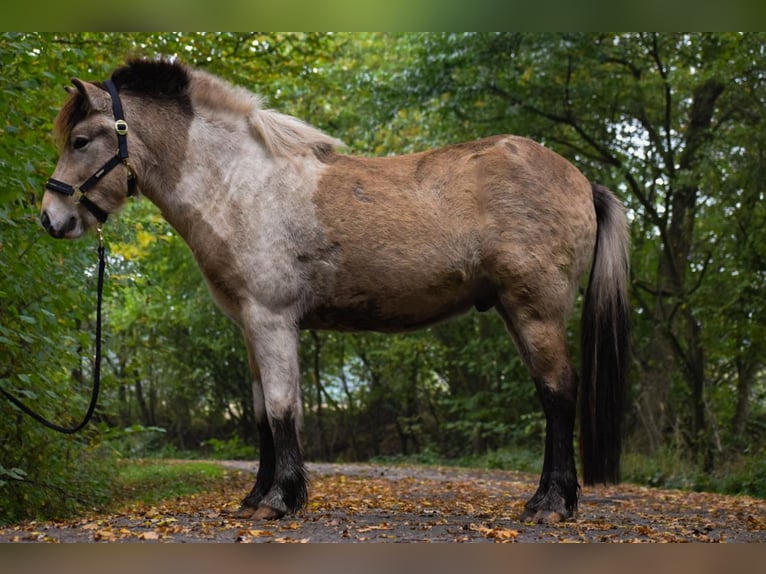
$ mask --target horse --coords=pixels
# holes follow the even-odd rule
[[[74,239],[99,226],[135,192],[151,200],[190,247],[216,304],[243,332],[251,370],[255,417],[260,443],[259,464],[253,489],[245,496],[234,516],[256,520],[278,519],[300,510],[307,503],[307,479],[300,437],[302,414],[298,353],[299,329],[394,332],[423,328],[473,309],[499,313],[535,384],[546,419],[544,460],[538,488],[525,506],[520,520],[547,524],[569,519],[576,514],[580,489],[574,459],[574,436],[579,380],[567,347],[566,324],[586,274],[590,273],[582,304],[581,341],[580,447],[584,484],[619,481],[620,425],[628,347],[628,227],[624,207],[611,191],[590,181],[566,159],[534,141],[514,135],[500,135],[407,155],[374,158],[342,154],[340,141],[301,120],[265,107],[260,96],[204,71],[172,60],[133,58],[120,67],[103,83],[72,79],[68,98],[55,118],[53,134],[61,154],[42,199],[41,224],[53,237]]]

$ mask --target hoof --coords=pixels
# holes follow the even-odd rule
[[[276,520],[282,518],[286,513],[272,508],[268,506],[262,505],[255,511],[253,516],[255,519],[264,520]]]
[[[536,511],[530,510],[525,510],[521,517],[521,522],[532,522],[540,524],[553,524],[565,521],[566,520],[572,516],[570,515],[564,515],[559,512],[550,510],[540,510]]]
[[[570,480],[559,479],[558,481],[541,479],[541,484],[534,496],[527,503],[521,517],[521,521],[543,524],[554,524],[572,519],[577,512],[579,492],[579,486],[573,473]]]
[[[244,519],[251,518],[257,513],[257,509],[249,506],[241,505],[234,513],[234,518],[240,518]]]
[[[257,508],[249,507],[251,506],[241,505],[239,509],[234,512],[234,517],[240,519],[270,520],[274,520],[282,518],[286,514],[268,506],[261,505]]]

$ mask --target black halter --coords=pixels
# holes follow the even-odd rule
[[[136,177],[128,163],[127,134],[129,125],[125,121],[121,103],[117,89],[112,80],[108,79],[105,83],[111,97],[113,113],[115,120],[114,126],[118,140],[118,152],[82,184],[78,186],[73,186],[50,177],[46,184],[46,189],[69,196],[76,196],[76,203],[81,204],[88,209],[95,218],[102,224],[106,221],[109,214],[98,206],[86,196],[87,191],[115,167],[121,163],[127,167],[128,173],[128,197],[135,194]]]

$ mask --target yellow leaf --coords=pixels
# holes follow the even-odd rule
[[[139,538],[145,540],[159,540],[160,536],[158,532],[152,531],[148,531],[142,533]]]
[[[139,230],[136,234],[136,240],[140,248],[146,248],[150,243],[154,241],[155,237],[152,233],[143,230]]]
[[[95,532],[94,537],[95,540],[101,540],[110,542],[115,540],[116,536],[114,532],[110,528],[106,528]]]
[[[481,525],[471,524],[469,529],[480,533],[486,537],[494,539],[501,542],[505,542],[513,540],[519,535],[519,531],[510,529],[500,529],[492,528]]]

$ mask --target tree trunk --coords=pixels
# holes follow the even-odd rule
[[[310,331],[313,343],[312,366],[312,377],[316,391],[316,400],[315,411],[316,429],[318,440],[318,455],[321,460],[327,460],[328,449],[324,424],[323,399],[322,395],[320,354],[321,352],[321,340],[317,331]]]
[[[677,366],[663,320],[658,317],[656,312],[653,332],[651,340],[645,351],[644,367],[641,382],[641,390],[637,400],[638,415],[641,423],[649,452],[653,454],[663,445],[666,432],[672,419],[669,398],[672,374]],[[661,308],[658,302],[657,311]]]
[[[649,434],[651,445],[656,448],[658,433],[663,433],[670,414],[665,410],[670,388],[670,374],[675,364],[680,364],[692,399],[692,414],[689,432],[691,446],[696,455],[703,454],[706,469],[712,465],[712,451],[708,442],[705,412],[705,352],[701,340],[701,328],[688,301],[689,292],[688,275],[694,237],[694,227],[699,190],[694,173],[702,159],[700,155],[701,148],[708,138],[717,99],[723,93],[725,85],[714,79],[709,79],[695,89],[683,149],[676,167],[668,166],[670,182],[667,204],[670,209],[658,273],[655,318],[655,335],[649,349],[651,366],[645,379],[640,402],[640,415]]]
[[[142,424],[146,426],[156,426],[153,416],[153,414],[148,407],[144,396],[142,384],[140,378],[137,377],[134,384],[135,393],[136,399],[141,415]]]
[[[737,357],[736,361],[737,377],[737,403],[735,413],[731,423],[731,427],[734,440],[738,444],[744,443],[746,427],[750,413],[750,399],[756,371],[758,366],[756,362],[750,361],[746,361],[741,357]]]
[[[346,418],[348,427],[344,427],[349,436],[352,454],[351,460],[360,460],[360,454],[357,442],[357,415],[354,398],[349,387],[345,369],[341,367],[340,374],[340,378],[347,401],[346,411],[348,415]],[[340,364],[345,366],[345,349],[341,347],[341,359]]]

